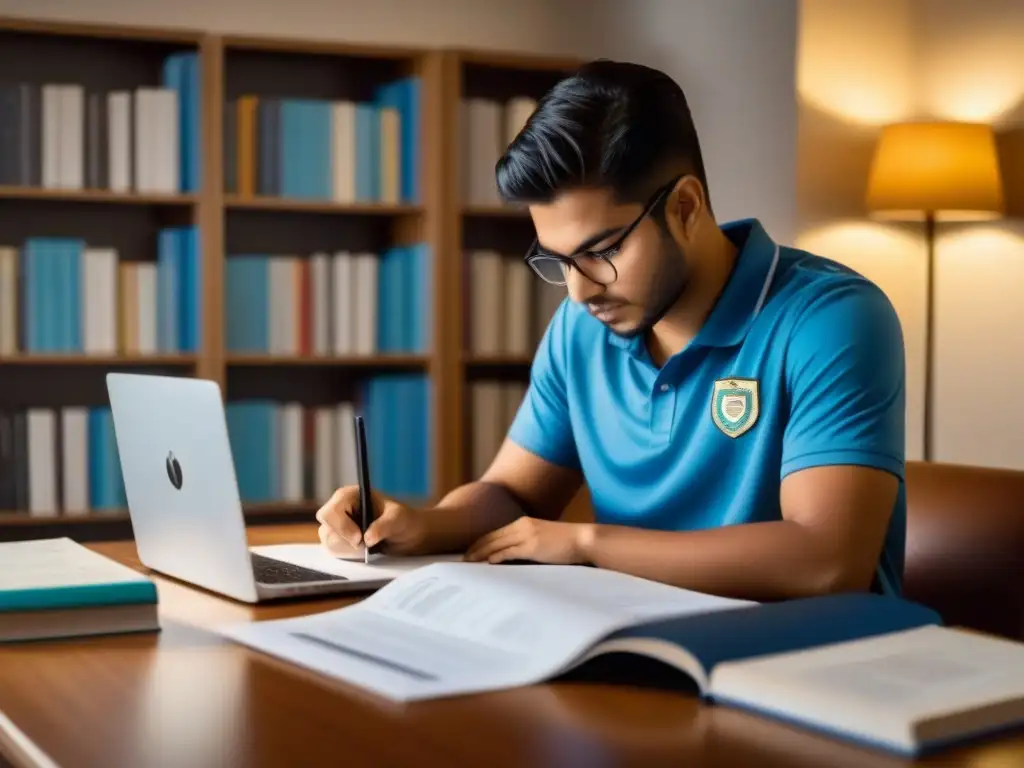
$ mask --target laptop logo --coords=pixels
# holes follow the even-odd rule
[[[183,483],[183,476],[181,466],[178,460],[174,455],[173,452],[169,452],[165,462],[167,474],[171,483],[176,489],[181,490]]]

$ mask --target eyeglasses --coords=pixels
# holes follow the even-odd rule
[[[542,280],[554,285],[566,285],[569,270],[574,267],[590,281],[604,287],[616,282],[618,275],[617,270],[612,260],[620,251],[625,240],[635,229],[655,208],[670,190],[674,188],[682,176],[679,176],[657,190],[638,217],[625,229],[613,243],[597,251],[584,250],[568,256],[542,251],[536,237],[527,253],[525,260]]]

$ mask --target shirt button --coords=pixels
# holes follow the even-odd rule
[[[668,391],[669,387],[668,383],[664,383],[660,385],[660,389],[663,393],[664,392]]]

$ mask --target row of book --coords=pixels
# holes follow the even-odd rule
[[[22,512],[41,517],[84,515],[93,512],[120,511],[125,508],[125,495],[111,412],[108,407],[65,407],[60,409],[32,408],[0,412],[0,510]]]
[[[466,252],[464,262],[466,278],[465,305],[466,322],[464,343],[469,351],[478,355],[532,355],[558,305],[566,296],[565,288],[546,283],[537,276],[521,256],[508,256],[494,250],[475,250]]]
[[[330,405],[307,407],[297,402],[280,402],[268,399],[231,400],[226,406],[228,427],[241,500],[248,503],[298,502],[308,500],[326,501],[336,488],[358,483],[353,416],[361,412],[365,420],[371,483],[379,492],[406,499],[422,499],[429,496],[433,469],[430,414],[431,384],[423,374],[387,374],[366,379],[357,398]]]
[[[461,103],[461,166],[462,202],[467,205],[494,206],[502,204],[495,181],[495,167],[500,157],[525,124],[537,105],[536,99],[520,95],[504,102],[485,98],[464,98]]]
[[[415,204],[420,201],[420,79],[409,76],[377,87],[370,101],[282,98],[247,94],[226,103],[224,113],[224,172],[226,192],[248,197],[254,195],[290,198],[328,200],[340,203],[370,202]]]
[[[201,98],[198,53],[180,51],[165,58],[159,84],[103,92],[89,90],[80,83],[53,82],[0,85],[0,185],[16,185],[54,189],[99,189],[119,192],[162,193],[196,192],[201,183]]]
[[[473,480],[481,477],[497,454],[526,394],[527,386],[526,382],[483,379],[471,381],[469,385],[470,455],[470,466]]]
[[[117,354],[190,353],[197,350],[201,325],[201,258],[198,234],[194,227],[160,229],[157,237],[155,262],[122,262],[116,249],[90,246],[84,240],[69,238],[28,238],[20,248],[0,245],[0,355],[24,353],[67,353],[109,355]]]
[[[429,248],[424,244],[391,247],[381,253],[339,251],[334,253],[318,252],[307,256],[285,255],[232,255],[227,258],[225,296],[226,349],[230,353],[329,356],[369,355],[381,353],[427,354],[431,348],[432,308],[432,267]]]

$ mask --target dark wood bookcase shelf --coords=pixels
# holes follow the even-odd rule
[[[435,499],[469,478],[469,389],[476,380],[497,378],[526,384],[531,354],[472,355],[464,345],[469,291],[464,254],[468,248],[492,248],[519,259],[534,238],[528,211],[498,204],[466,204],[460,191],[462,136],[459,113],[464,96],[504,100],[523,95],[537,98],[577,62],[505,52],[422,49],[332,42],[216,35],[204,31],[55,23],[0,17],[0,84],[70,82],[96,93],[160,85],[165,58],[174,52],[193,51],[198,55],[200,183],[194,190],[172,193],[50,188],[37,184],[0,184],[0,246],[18,247],[30,237],[75,237],[92,246],[116,249],[121,262],[151,263],[158,258],[157,234],[166,227],[196,227],[200,251],[199,338],[194,354],[0,354],[0,409],[106,405],[105,372],[125,370],[207,378],[221,385],[226,401],[263,397],[316,408],[355,397],[370,376],[417,373],[429,379],[429,452],[432,456],[428,498]],[[429,272],[421,277],[429,287],[424,351],[362,354],[260,354],[232,351],[228,342],[226,291],[231,259],[248,254],[286,254],[304,260],[319,252],[373,252],[420,243],[430,252]],[[344,201],[328,195],[298,197],[241,188],[228,178],[229,153],[238,151],[229,138],[238,98],[371,101],[378,86],[410,75],[419,79],[418,124],[413,135],[418,159],[416,199]],[[0,539],[70,534],[81,539],[130,537],[130,523],[125,512],[69,512],[50,517],[0,510]],[[312,519],[316,501],[245,506],[252,523]]]

